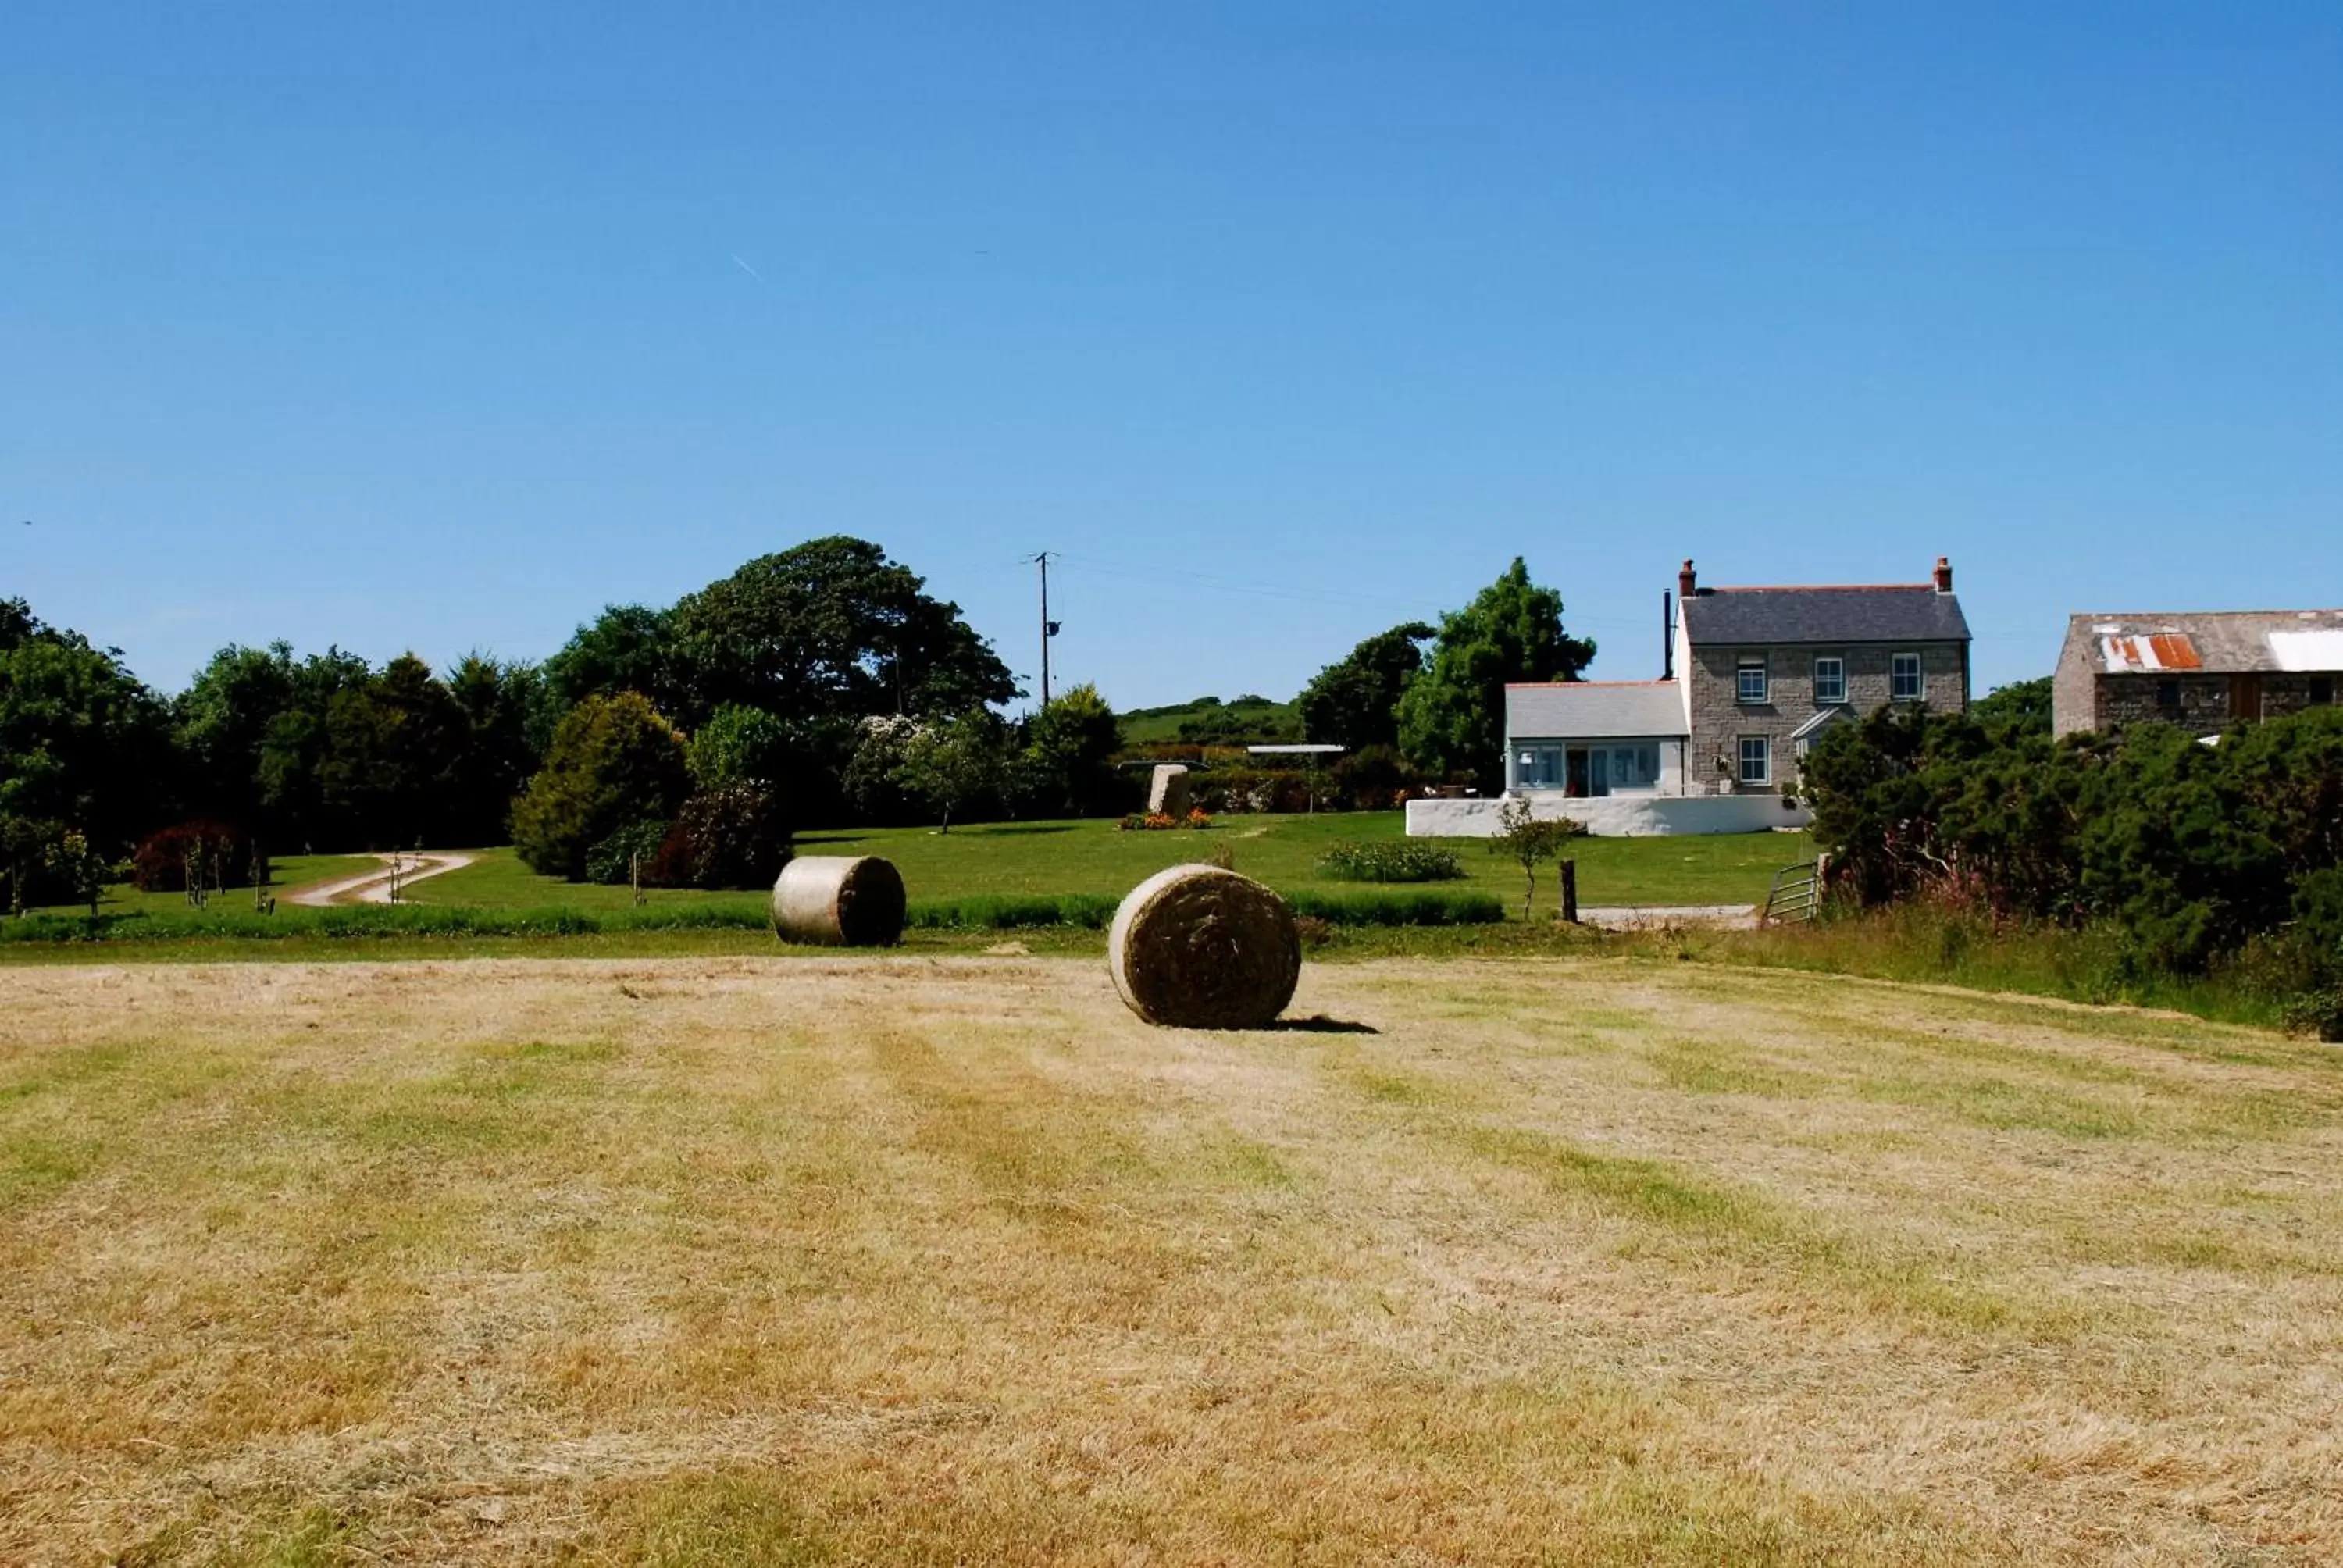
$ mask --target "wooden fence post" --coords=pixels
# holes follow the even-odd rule
[[[1560,876],[1562,906],[1561,916],[1564,922],[1578,923],[1578,911],[1574,859],[1566,858],[1560,860]]]

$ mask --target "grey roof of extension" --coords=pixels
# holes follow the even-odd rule
[[[1694,644],[1812,643],[1827,644],[1968,641],[1971,636],[1955,594],[1938,592],[1932,584],[1856,587],[1704,588],[1683,600],[1681,612],[1688,638]]]
[[[1676,737],[1687,734],[1683,698],[1677,681],[1517,683],[1506,687],[1506,733],[1511,739],[1646,739]]]

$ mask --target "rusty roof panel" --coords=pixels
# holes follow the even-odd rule
[[[2163,634],[2105,636],[2101,640],[2107,670],[2117,672],[2202,669],[2204,664],[2188,636],[2167,632]]]
[[[2188,638],[2177,635],[2154,635],[2147,639],[2159,668],[2169,669],[2200,669],[2203,663]]]

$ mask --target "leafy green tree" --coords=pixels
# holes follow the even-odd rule
[[[172,704],[174,731],[187,769],[186,804],[195,816],[239,823],[251,830],[265,832],[273,828],[261,808],[261,759],[272,723],[295,703],[298,673],[290,645],[279,640],[262,649],[234,645],[222,648]]]
[[[357,825],[327,809],[322,774],[331,749],[330,712],[337,696],[364,686],[372,677],[366,659],[331,647],[290,667],[290,689],[285,704],[268,722],[261,742],[256,770],[259,811],[222,811],[229,820],[253,821],[256,815],[266,839],[311,848],[344,848],[361,841]]]
[[[844,804],[863,821],[886,825],[906,824],[916,819],[920,802],[906,788],[903,769],[911,740],[920,732],[921,722],[907,716],[875,716],[857,722],[850,751],[840,771],[840,794]]]
[[[1030,806],[1041,815],[1081,816],[1107,812],[1116,808],[1121,791],[1111,759],[1121,747],[1120,727],[1114,713],[1092,684],[1083,683],[1062,693],[1027,720],[1021,766],[1022,791]]]
[[[1311,741],[1339,744],[1356,750],[1373,746],[1397,747],[1399,735],[1397,709],[1405,687],[1423,668],[1422,643],[1434,636],[1434,628],[1411,621],[1361,641],[1344,658],[1321,670],[1296,699],[1304,738]]]
[[[556,729],[544,764],[513,809],[514,838],[523,860],[540,872],[578,880],[585,875],[587,850],[622,827],[643,821],[669,819],[689,787],[686,746],[683,736],[640,693],[589,697],[571,710]]]
[[[690,744],[690,767],[696,785],[704,790],[749,783],[777,790],[790,767],[791,739],[789,725],[771,713],[745,704],[732,703],[719,707],[693,734]]]
[[[1461,610],[1443,616],[1428,666],[1408,681],[1397,710],[1401,750],[1420,766],[1445,773],[1485,773],[1499,764],[1503,742],[1503,689],[1510,681],[1576,680],[1596,652],[1593,640],[1569,638],[1563,627],[1563,600],[1557,590],[1534,585],[1522,558],[1516,558],[1505,573]]]
[[[1983,724],[2016,734],[2036,734],[2048,739],[2053,728],[2053,678],[2046,676],[1999,687],[1970,704],[1968,711]]]
[[[942,833],[949,833],[955,811],[966,814],[970,808],[999,794],[1009,756],[1007,728],[990,710],[978,707],[949,719],[920,726],[905,742],[896,778],[906,792],[940,810]]]
[[[505,839],[512,804],[538,767],[542,752],[533,740],[533,729],[543,701],[544,679],[540,668],[528,663],[502,663],[476,653],[467,655],[447,676],[446,685],[456,724],[455,754],[448,769],[449,792],[440,830],[446,842],[468,845],[492,844]]]
[[[1489,839],[1489,852],[1513,860],[1522,868],[1525,876],[1524,920],[1529,920],[1533,908],[1539,865],[1555,857],[1569,839],[1588,832],[1584,823],[1564,817],[1542,819],[1534,816],[1530,800],[1517,797],[1505,801],[1499,810],[1499,833]]]
[[[64,831],[63,825],[0,811],[0,878],[5,878],[8,891],[8,912],[19,917],[41,900],[47,846]],[[5,601],[0,601],[0,610],[5,609]]]
[[[950,716],[1013,699],[1018,693],[1007,668],[962,618],[958,606],[925,594],[924,580],[868,541],[832,536],[749,561],[729,577],[680,600],[672,615],[675,655],[684,689],[679,710],[699,719],[727,702],[752,705],[789,721],[900,712],[920,717]]]
[[[44,866],[60,888],[75,902],[85,905],[93,920],[99,914],[99,900],[114,868],[91,844],[86,836],[77,830],[65,829],[46,848]]]
[[[676,678],[673,612],[639,605],[607,606],[594,621],[579,626],[565,647],[545,663],[543,678],[556,719],[591,696],[608,696],[629,690],[639,692],[662,709],[674,709],[685,695]]]
[[[0,625],[0,815],[72,825],[110,849],[124,847],[166,813],[175,769],[166,708],[121,664],[118,650],[96,648],[79,633],[46,627],[16,599]]]
[[[336,693],[327,709],[327,749],[319,770],[320,797],[327,812],[347,824],[356,840],[378,849],[440,841],[455,804],[455,769],[464,738],[463,715],[425,661],[409,652],[392,658],[381,672]]]

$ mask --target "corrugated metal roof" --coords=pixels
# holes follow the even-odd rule
[[[2328,629],[2279,630],[2266,635],[2273,657],[2281,670],[2322,672],[2343,670],[2343,628]]]
[[[2148,670],[2198,670],[2204,664],[2187,636],[2177,634],[2158,634],[2144,636],[2105,636],[2099,640],[2107,671],[2117,673]]]
[[[2343,609],[2273,611],[2078,614],[2070,618],[2068,641],[2089,649],[2088,657],[2103,672],[2118,674],[2202,670],[2218,674],[2286,671],[2343,672]]]
[[[1968,641],[1970,635],[1956,596],[1925,584],[1863,587],[1704,588],[1680,602],[1687,637],[1694,645],[1787,643],[1835,644]]]
[[[1681,688],[1675,680],[1637,682],[1516,683],[1506,688],[1506,727],[1509,742],[1521,739],[1634,739],[1679,737],[1688,733]]]

